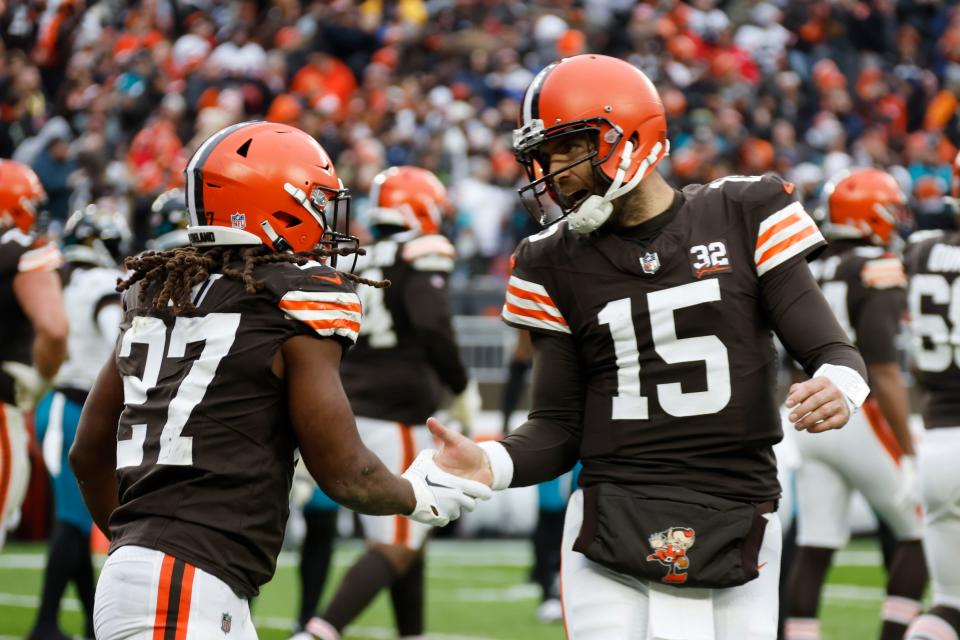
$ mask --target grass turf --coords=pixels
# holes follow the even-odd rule
[[[427,569],[428,580],[427,625],[431,638],[438,640],[520,639],[542,640],[563,638],[562,625],[538,623],[535,613],[539,600],[537,588],[525,582],[531,557],[526,541],[442,541],[433,542],[428,552]],[[884,576],[876,543],[871,540],[855,540],[838,558],[829,576],[821,613],[824,640],[877,637]],[[9,543],[0,556],[0,640],[22,639],[32,626],[41,587],[45,548],[43,544]],[[252,608],[261,640],[287,640],[299,599],[294,554],[283,553],[275,578],[264,589]],[[346,639],[361,640],[395,637],[388,598],[383,593],[347,632]],[[362,549],[357,541],[338,542],[334,571],[324,595],[329,598],[344,571]],[[76,634],[82,629],[78,603],[70,589],[60,616],[63,631]]]

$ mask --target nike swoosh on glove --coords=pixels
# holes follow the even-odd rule
[[[416,498],[415,510],[406,516],[418,522],[434,526],[444,526],[461,515],[461,510],[473,511],[477,499],[486,500],[492,496],[492,490],[485,484],[453,475],[440,469],[433,460],[436,450],[428,449],[421,452],[410,466],[401,476],[411,484]]]

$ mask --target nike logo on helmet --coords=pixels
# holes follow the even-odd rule
[[[453,487],[432,482],[429,477],[430,476],[425,476],[425,482],[428,486],[447,489],[453,489]]]
[[[342,285],[342,279],[341,275],[336,271],[333,276],[329,276],[311,275],[312,278],[332,283],[336,285]]]

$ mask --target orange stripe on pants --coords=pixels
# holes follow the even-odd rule
[[[186,640],[189,620],[193,580],[194,579],[195,567],[189,563],[185,563],[180,595],[178,612],[177,629],[175,640]]]
[[[0,523],[2,523],[11,482],[12,470],[12,455],[8,421],[7,422],[6,408],[3,403],[0,403]]]
[[[879,441],[898,467],[903,452],[891,428],[883,416],[878,404],[874,398],[868,398],[863,404],[862,409],[867,420]]]
[[[413,428],[409,425],[401,423],[397,423],[399,427],[402,451],[401,467],[401,471],[405,470],[415,459],[415,448],[413,436]],[[410,522],[406,517],[400,516],[395,516],[396,520],[395,535],[394,544],[407,544],[409,540],[409,534]]]
[[[171,580],[175,558],[166,554],[164,554],[160,576],[156,606],[156,614],[155,618],[153,640],[164,640],[168,611],[169,598],[171,585]]]

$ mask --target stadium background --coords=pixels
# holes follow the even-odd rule
[[[496,410],[514,336],[495,319],[503,294],[509,253],[532,228],[513,191],[523,179],[509,146],[522,91],[541,67],[560,56],[590,51],[624,57],[654,79],[667,109],[672,156],[660,166],[675,186],[733,174],[777,171],[796,184],[810,212],[815,210],[823,180],[850,166],[877,166],[892,172],[909,196],[914,229],[950,227],[954,220],[943,204],[960,135],[956,111],[960,82],[960,10],[952,3],[902,0],[692,1],[565,0],[560,2],[441,0],[298,1],[146,0],[141,2],[64,0],[0,0],[0,154],[32,165],[47,189],[50,233],[55,234],[70,212],[92,202],[124,212],[141,248],[149,235],[148,209],[156,194],[181,183],[186,158],[209,133],[229,124],[259,117],[291,123],[313,134],[333,156],[339,173],[354,195],[356,232],[363,234],[364,199],[373,175],[391,164],[417,164],[436,172],[448,187],[457,212],[446,223],[459,255],[453,286],[458,335],[475,375],[483,382],[487,410]],[[430,551],[428,627],[451,637],[560,637],[559,626],[541,627],[535,620],[536,594],[522,586],[530,559],[525,542],[448,542]],[[38,456],[35,480],[18,538],[0,556],[0,636],[18,637],[28,630],[38,589],[49,506]],[[825,629],[827,638],[871,637],[878,623],[883,578],[875,543],[858,540],[840,559],[827,590]],[[291,617],[296,588],[288,559],[254,611],[265,620],[262,638],[286,638],[282,623]],[[381,637],[390,624],[383,603],[360,620],[355,637]],[[337,559],[341,570],[356,547],[346,543]],[[496,414],[485,415],[494,430]]]

